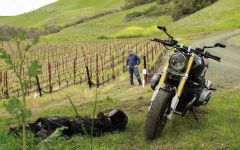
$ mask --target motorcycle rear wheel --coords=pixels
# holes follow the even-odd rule
[[[170,109],[172,94],[171,92],[166,91],[162,89],[160,89],[153,102],[152,103],[151,107],[149,110],[145,125],[145,138],[151,140],[155,139],[156,137],[160,136],[167,122],[167,114],[169,113]]]

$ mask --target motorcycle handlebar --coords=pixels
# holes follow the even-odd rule
[[[204,49],[197,48],[195,49],[191,49],[191,47],[188,47],[183,45],[181,46],[177,44],[179,42],[175,40],[163,40],[156,38],[149,40],[151,41],[158,42],[166,46],[174,47],[175,46],[181,49],[184,49],[186,51],[191,52],[202,55],[203,56],[207,58],[210,58],[220,62],[221,60],[221,58],[217,56],[212,55],[211,53],[206,51],[205,53],[204,50]],[[220,45],[223,46],[223,45],[224,44]]]
[[[171,47],[175,46],[178,42],[179,41],[173,40],[163,40],[156,38],[152,39],[151,40],[151,41],[158,42],[166,46],[170,46]]]
[[[221,61],[221,57],[215,56],[211,54],[211,53],[206,51],[205,53],[205,57],[208,58],[210,58],[220,62]]]
[[[217,47],[226,48],[226,45],[225,45],[221,43],[216,43],[215,46]]]

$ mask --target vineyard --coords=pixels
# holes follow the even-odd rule
[[[126,71],[126,61],[128,54],[128,49],[132,49],[142,59],[142,63],[145,62],[149,75],[154,71],[163,53],[163,49],[158,43],[151,42],[147,39],[133,39],[131,40],[112,40],[90,41],[85,41],[77,43],[41,43],[32,48],[28,55],[27,55],[23,74],[26,75],[28,66],[31,64],[31,60],[38,59],[42,67],[42,74],[36,78],[37,85],[30,83],[27,87],[25,95],[28,95],[32,92],[39,92],[40,94],[53,92],[77,84],[88,83],[89,87],[96,86],[98,87],[114,79],[121,74]],[[13,70],[1,64],[0,77],[0,94],[1,98],[7,98],[10,96],[19,96],[19,91],[20,89],[17,83],[17,79],[13,73]],[[18,58],[17,50],[17,44],[13,42],[2,42],[0,46],[8,51],[13,57]]]

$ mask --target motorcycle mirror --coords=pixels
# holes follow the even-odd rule
[[[163,26],[157,26],[157,28],[161,30],[166,34],[167,34],[168,37],[172,39],[174,38],[167,32],[167,28]]]
[[[218,47],[225,48],[226,46],[226,45],[219,43],[217,43],[213,46]]]
[[[167,31],[166,27],[162,26],[157,26],[157,28],[165,32]]]

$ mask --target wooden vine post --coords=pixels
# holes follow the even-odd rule
[[[147,69],[146,56],[143,57],[144,63],[144,67],[143,72],[144,78],[143,82],[143,86],[144,88],[147,82]]]
[[[5,90],[4,94],[6,98],[9,98],[8,83],[8,73],[6,69],[5,74]]]
[[[89,88],[93,87],[92,86],[92,84],[91,80],[88,66],[86,66],[86,70],[88,82]]]
[[[52,93],[52,86],[51,73],[51,63],[48,63],[48,68],[49,82],[49,92]]]
[[[76,83],[76,64],[77,58],[75,58],[73,62],[73,74],[74,82],[74,86]]]
[[[42,91],[40,85],[39,79],[37,75],[36,77],[37,85],[37,90],[39,93],[40,97],[42,97]]]
[[[114,66],[115,68],[114,60],[114,56],[112,56],[112,78],[114,81],[115,77],[115,73]]]
[[[96,85],[98,89],[99,87],[99,71],[98,58],[98,54],[96,54]]]

